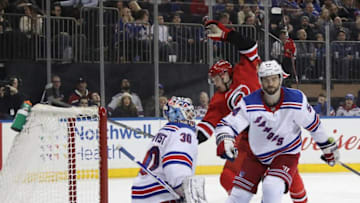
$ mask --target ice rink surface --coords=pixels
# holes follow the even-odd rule
[[[360,203],[360,177],[352,173],[304,173],[300,175],[303,177],[309,200],[309,203]],[[109,203],[131,203],[130,194],[130,190],[132,183],[132,178],[121,178],[117,179],[110,179],[109,184]],[[207,175],[209,176],[204,176],[206,180],[206,192],[208,203],[218,203],[225,202],[227,195],[220,185],[218,175]],[[257,195],[254,196],[251,203],[261,203],[261,183]],[[292,202],[288,194],[284,195],[282,203],[290,203]]]

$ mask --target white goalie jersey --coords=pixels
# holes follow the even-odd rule
[[[166,181],[172,188],[176,189],[180,187],[186,177],[194,175],[198,150],[198,140],[197,140],[194,127],[186,124],[180,123],[170,122],[160,129],[160,130],[152,140],[143,161],[144,165],[160,178]],[[161,202],[175,199],[173,195],[172,195],[151,176],[146,174],[147,173],[141,170],[134,180],[132,188],[132,202],[135,203],[147,202],[145,203],[156,202]]]
[[[300,152],[302,143],[301,134],[301,126],[309,131],[312,136],[317,143],[322,143],[327,141],[328,137],[320,121],[319,117],[308,102],[306,97],[301,91],[293,89],[282,87],[280,101],[278,105],[274,107],[268,107],[262,99],[262,89],[258,90],[242,99],[232,113],[222,119],[216,130],[217,135],[224,133],[232,135],[237,135],[242,131],[249,126],[249,141],[250,147],[255,156],[264,164],[270,164],[275,157],[281,154],[295,154]]]

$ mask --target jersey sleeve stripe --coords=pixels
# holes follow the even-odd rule
[[[312,123],[306,127],[304,128],[307,130],[311,132],[315,132],[318,128],[320,124],[321,123],[318,115],[316,114],[315,113],[315,117]]]
[[[162,156],[162,159],[166,158],[168,156],[175,155],[184,156],[188,158],[190,161],[191,159],[191,163],[193,161],[192,157],[188,154],[184,152],[174,151],[170,152],[169,152]]]
[[[178,128],[180,127],[178,127],[174,125],[165,125],[162,129],[174,132],[180,129]]]
[[[241,52],[239,53],[244,55],[251,61],[253,61],[258,58],[257,48],[257,44],[256,43],[253,47],[247,50],[238,51]]]
[[[192,161],[185,156],[181,155],[169,155],[171,156],[166,156],[168,157],[163,158],[162,163],[163,161],[163,167],[164,167],[169,164],[172,163],[177,163],[182,162],[180,163],[188,166],[191,168],[192,168]]]
[[[204,121],[200,121],[202,122],[199,122],[197,126],[198,127],[198,131],[199,130],[208,138],[210,138],[213,134],[215,130],[213,126],[209,123]]]
[[[247,54],[251,53],[255,51],[257,51],[257,43],[255,43],[254,46],[246,50],[244,50],[238,51],[242,54]]]
[[[239,132],[238,132],[232,127],[233,126],[229,124],[223,119],[221,119],[220,123],[217,124],[217,127],[226,126],[230,127],[236,136],[237,135],[241,133]]]
[[[162,186],[158,183],[154,183],[147,185],[138,187],[134,186],[132,188],[132,198],[135,199],[142,199],[150,197],[156,195],[164,193],[168,193],[168,191]]]

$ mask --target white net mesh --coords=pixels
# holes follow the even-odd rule
[[[100,197],[99,184],[100,153],[99,146],[99,119],[97,107],[81,108],[60,108],[38,104],[33,107],[23,130],[15,138],[5,164],[0,174],[0,196],[1,202],[14,203],[62,203],[69,202],[73,203],[78,202],[84,203],[99,202]]]

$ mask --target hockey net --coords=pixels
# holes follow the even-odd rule
[[[94,202],[107,203],[107,154],[106,131],[106,112],[104,108],[92,107],[82,107],[60,108],[42,104],[38,104],[33,107],[25,125],[22,131],[16,135],[2,171],[0,173],[0,192],[1,202],[18,203],[63,203],[67,202],[74,203],[90,203]]]

